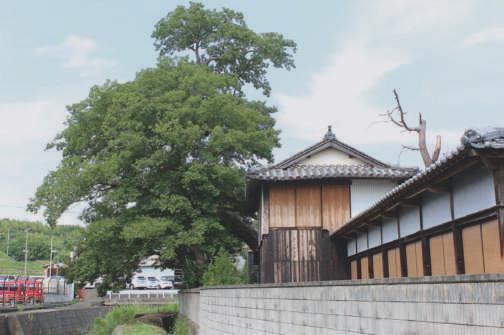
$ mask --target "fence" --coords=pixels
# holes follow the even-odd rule
[[[0,301],[2,306],[20,304],[29,304],[42,303],[44,300],[44,295],[43,284],[41,280],[28,278],[17,279],[6,277],[0,281]]]
[[[458,276],[384,279],[252,285],[213,287],[180,292],[180,312],[199,325],[199,335],[242,334],[252,335],[275,334],[327,334],[406,335],[419,334],[500,335],[504,333],[504,274],[494,275],[464,275]]]
[[[106,296],[107,298],[106,304],[117,304],[140,303],[167,303],[176,302],[177,298],[178,290],[123,290],[116,292],[108,291]]]
[[[6,276],[0,279],[0,306],[12,306],[18,304],[38,304],[43,303],[66,302],[71,301],[74,296],[74,285],[66,283],[64,277],[40,279],[42,278]]]
[[[74,283],[66,283],[65,278],[63,277],[52,277],[50,278],[45,278],[43,282],[43,289],[45,298],[44,302],[48,303],[67,302],[72,301],[74,297]]]

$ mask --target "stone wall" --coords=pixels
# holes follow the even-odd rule
[[[194,312],[197,301],[197,293],[187,294],[181,293],[185,301],[181,306],[181,311],[190,317],[199,314],[200,335],[238,334],[243,335],[254,334],[326,334],[330,335],[343,334],[396,334],[413,335],[436,334],[481,335],[504,334],[504,275],[483,275],[481,276],[458,276],[324,282],[269,285],[251,285],[236,287],[224,287],[200,289],[200,307],[198,312]]]
[[[56,309],[40,310],[0,315],[0,335],[78,335],[85,334],[96,318],[105,315],[110,309],[110,307],[103,307],[98,307],[77,308],[71,307]]]

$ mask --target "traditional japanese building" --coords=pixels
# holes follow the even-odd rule
[[[418,169],[394,167],[380,161],[338,140],[330,128],[321,141],[275,165],[252,171],[248,175],[248,195],[251,211],[258,211],[260,222],[260,282],[273,282],[310,281],[347,278],[350,274],[346,267],[347,243],[331,243],[330,235],[341,228],[352,217],[364,211],[382,196],[418,172]]]
[[[504,271],[504,128],[465,132],[460,147],[423,171],[415,169],[390,166],[338,140],[329,128],[322,141],[273,166],[251,171],[248,175],[248,195],[250,210],[258,212],[260,221],[260,282],[312,281],[336,279],[358,279],[412,276],[495,273]]]
[[[439,161],[392,190],[382,197],[372,206],[355,216],[332,234],[335,245],[347,243],[347,258],[350,262],[350,274],[352,279],[366,279],[370,278],[434,276],[464,274],[504,273],[504,127],[479,131],[471,130],[466,131],[458,148],[444,157]]]

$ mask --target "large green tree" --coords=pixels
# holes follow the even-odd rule
[[[292,54],[296,51],[296,42],[286,39],[281,34],[272,32],[264,33],[257,33],[247,27],[242,13],[225,8],[220,11],[214,10],[207,10],[202,4],[190,2],[189,7],[179,6],[158,22],[152,35],[155,40],[155,45],[161,57],[174,56],[174,55],[185,56],[190,55],[190,59],[197,64],[204,64],[217,73],[228,74],[237,79],[239,87],[233,87],[235,93],[243,94],[242,88],[243,84],[249,84],[269,95],[271,90],[270,84],[266,77],[268,66],[290,69],[294,67],[294,62]]]
[[[161,54],[157,67],[140,71],[134,80],[126,83],[109,82],[92,88],[87,99],[70,106],[67,126],[48,147],[61,151],[63,158],[57,169],[49,173],[29,204],[29,210],[36,211],[42,210],[49,224],[55,225],[60,215],[72,204],[85,201],[89,206],[81,215],[88,225],[84,241],[79,248],[79,259],[70,266],[68,274],[72,279],[91,280],[104,274],[106,286],[121,285],[136,268],[140,259],[147,255],[159,253],[163,266],[183,267],[190,285],[200,285],[202,274],[211,259],[221,247],[228,249],[239,246],[240,240],[257,248],[257,235],[251,219],[244,216],[245,170],[262,160],[272,161],[272,148],[279,145],[278,135],[272,115],[276,110],[263,102],[246,100],[242,85],[249,82],[269,92],[269,85],[264,76],[270,61],[276,66],[290,68],[293,62],[285,46],[294,44],[278,35],[258,35],[246,28],[242,15],[227,9],[220,11],[207,10],[200,4],[191,3],[188,8],[179,7],[158,23],[154,35]],[[190,42],[198,23],[221,38],[213,37],[197,47],[197,59],[171,55],[175,50],[182,53],[194,48]],[[231,63],[237,64],[250,57],[242,45],[258,46],[268,43],[267,51],[257,52],[252,62],[255,68],[251,73],[247,67],[233,70]],[[228,52],[219,55],[210,50],[216,43],[226,45]],[[238,35],[229,31],[241,31]],[[276,55],[282,49],[283,55]]]

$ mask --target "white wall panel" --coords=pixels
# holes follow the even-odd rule
[[[351,217],[355,216],[368,208],[372,205],[384,195],[398,185],[396,182],[389,180],[363,179],[353,179],[351,186]]]
[[[400,232],[401,237],[407,236],[415,233],[420,230],[420,212],[419,207],[402,207],[399,212]]]
[[[367,233],[361,233],[357,235],[357,252],[361,252],[367,250],[368,248],[367,237]]]
[[[392,218],[385,218],[382,223],[383,231],[383,243],[385,243],[398,239],[397,220],[398,219]]]
[[[347,252],[348,256],[352,256],[352,255],[356,254],[356,240],[354,239],[347,241]]]
[[[454,177],[453,184],[453,191],[454,209],[455,217],[458,218],[478,211],[496,205],[493,175],[491,170],[481,167],[474,167]]]
[[[422,196],[422,206],[423,228],[426,229],[446,222],[451,221],[450,201],[450,197],[449,193],[427,193]]]
[[[378,246],[382,244],[381,237],[381,227],[379,226],[373,226],[369,229],[368,236],[368,240],[369,248],[372,248]]]

